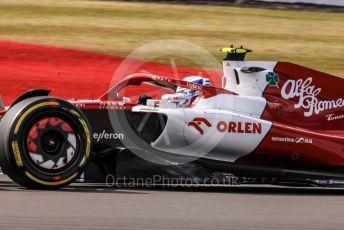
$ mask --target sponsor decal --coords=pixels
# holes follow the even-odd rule
[[[99,106],[99,109],[102,110],[127,110],[127,107],[125,106]]]
[[[187,84],[186,84],[188,88],[190,88],[196,90],[202,90],[202,85],[193,83],[194,82],[187,82]]]
[[[138,110],[141,112],[159,112],[160,109],[159,108],[151,107],[143,107]]]
[[[224,133],[253,134],[261,134],[262,132],[262,125],[261,123],[251,122],[238,122],[228,121],[230,122],[222,121],[218,121],[216,127],[218,132]],[[192,121],[188,123],[188,126],[192,126],[193,127],[202,135],[204,134],[204,129],[200,126],[203,124],[210,128],[212,125],[208,120],[204,118],[197,117],[192,120]]]
[[[160,76],[153,75],[152,78],[152,80],[156,81],[157,80],[166,82],[170,83],[173,81],[169,78]]]
[[[124,104],[123,102],[113,101],[101,101],[99,104],[102,106],[123,106]]]
[[[101,101],[99,104],[99,109],[116,110],[125,110],[127,109],[123,102],[104,101]]]
[[[342,119],[344,119],[344,114],[340,115],[330,114],[328,115],[326,115],[327,120],[330,121],[334,121]],[[0,119],[1,121],[1,117]]]
[[[160,102],[162,101],[158,100],[154,100],[150,99],[152,100],[147,100],[147,106],[150,107],[159,107],[160,106]]]
[[[231,122],[219,121],[217,125],[217,130],[220,132],[236,133],[255,134],[261,134],[262,132],[262,125],[261,123],[251,122]]]
[[[311,138],[300,137],[296,138],[286,137],[273,137],[272,136],[271,141],[275,142],[288,143],[305,144],[311,144],[313,143],[313,139]]]
[[[304,116],[309,117],[315,114],[317,115],[321,112],[332,109],[344,107],[344,99],[340,98],[333,100],[319,100],[317,97],[321,91],[321,88],[318,88],[313,85],[312,84],[313,79],[310,77],[305,80],[301,79],[297,80],[290,80],[286,81],[281,90],[281,94],[282,98],[286,99],[286,100],[295,98],[299,98],[298,102],[293,107],[297,109],[301,108],[305,109]]]
[[[77,104],[79,103],[75,104],[74,105],[79,108],[83,108],[86,107],[86,104]]]
[[[204,134],[204,130],[202,129],[201,124],[205,124],[208,127],[212,127],[212,125],[208,120],[204,118],[197,117],[195,118],[187,124],[189,125],[187,126],[191,126],[193,127],[202,135]]]
[[[185,96],[183,95],[172,95],[168,97],[167,100],[170,101],[176,100],[181,101],[179,100],[184,100]]]
[[[279,77],[276,73],[272,72],[268,72],[266,75],[266,82],[267,82],[269,86],[276,87],[278,87],[279,81]]]
[[[120,140],[124,139],[124,134],[122,133],[109,133],[104,130],[102,131],[104,132],[97,133],[93,133],[93,139],[97,141],[98,142],[100,142],[100,140]]]

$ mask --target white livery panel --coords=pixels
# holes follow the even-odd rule
[[[243,156],[251,153],[261,142],[271,128],[271,122],[266,121],[241,114],[233,112],[213,109],[179,108],[175,109],[157,108],[155,112],[161,113],[167,115],[167,123],[163,132],[157,140],[152,145],[153,148],[169,153],[198,158],[201,157],[232,162]],[[149,111],[145,106],[137,106],[132,111],[140,112]]]

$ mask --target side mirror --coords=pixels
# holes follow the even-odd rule
[[[266,69],[258,67],[243,67],[242,69],[241,67],[241,72],[246,73],[253,73],[265,71]]]

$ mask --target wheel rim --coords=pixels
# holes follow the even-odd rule
[[[29,129],[27,136],[26,146],[29,154],[29,158],[35,167],[45,171],[51,172],[63,170],[69,166],[74,160],[77,150],[77,141],[76,134],[71,125],[63,119],[55,117],[46,117],[40,119],[33,124]]]

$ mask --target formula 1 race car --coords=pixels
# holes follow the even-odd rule
[[[77,179],[84,172],[84,180],[104,180],[109,175],[119,178],[151,178],[158,175],[162,178],[178,178],[182,181],[188,178],[196,179],[203,184],[214,178],[227,178],[231,175],[244,181],[272,183],[311,183],[322,180],[344,180],[344,100],[343,96],[344,80],[334,76],[289,63],[244,61],[245,55],[251,50],[230,47],[222,49],[226,56],[223,62],[224,75],[222,79],[222,87],[215,87],[208,78],[200,76],[188,76],[182,80],[149,74],[133,74],[124,79],[97,100],[65,100],[48,96],[49,90],[33,90],[22,95],[9,107],[1,106],[0,113],[2,119],[0,125],[0,160],[2,170],[14,181],[27,188],[53,189],[65,186]]]

